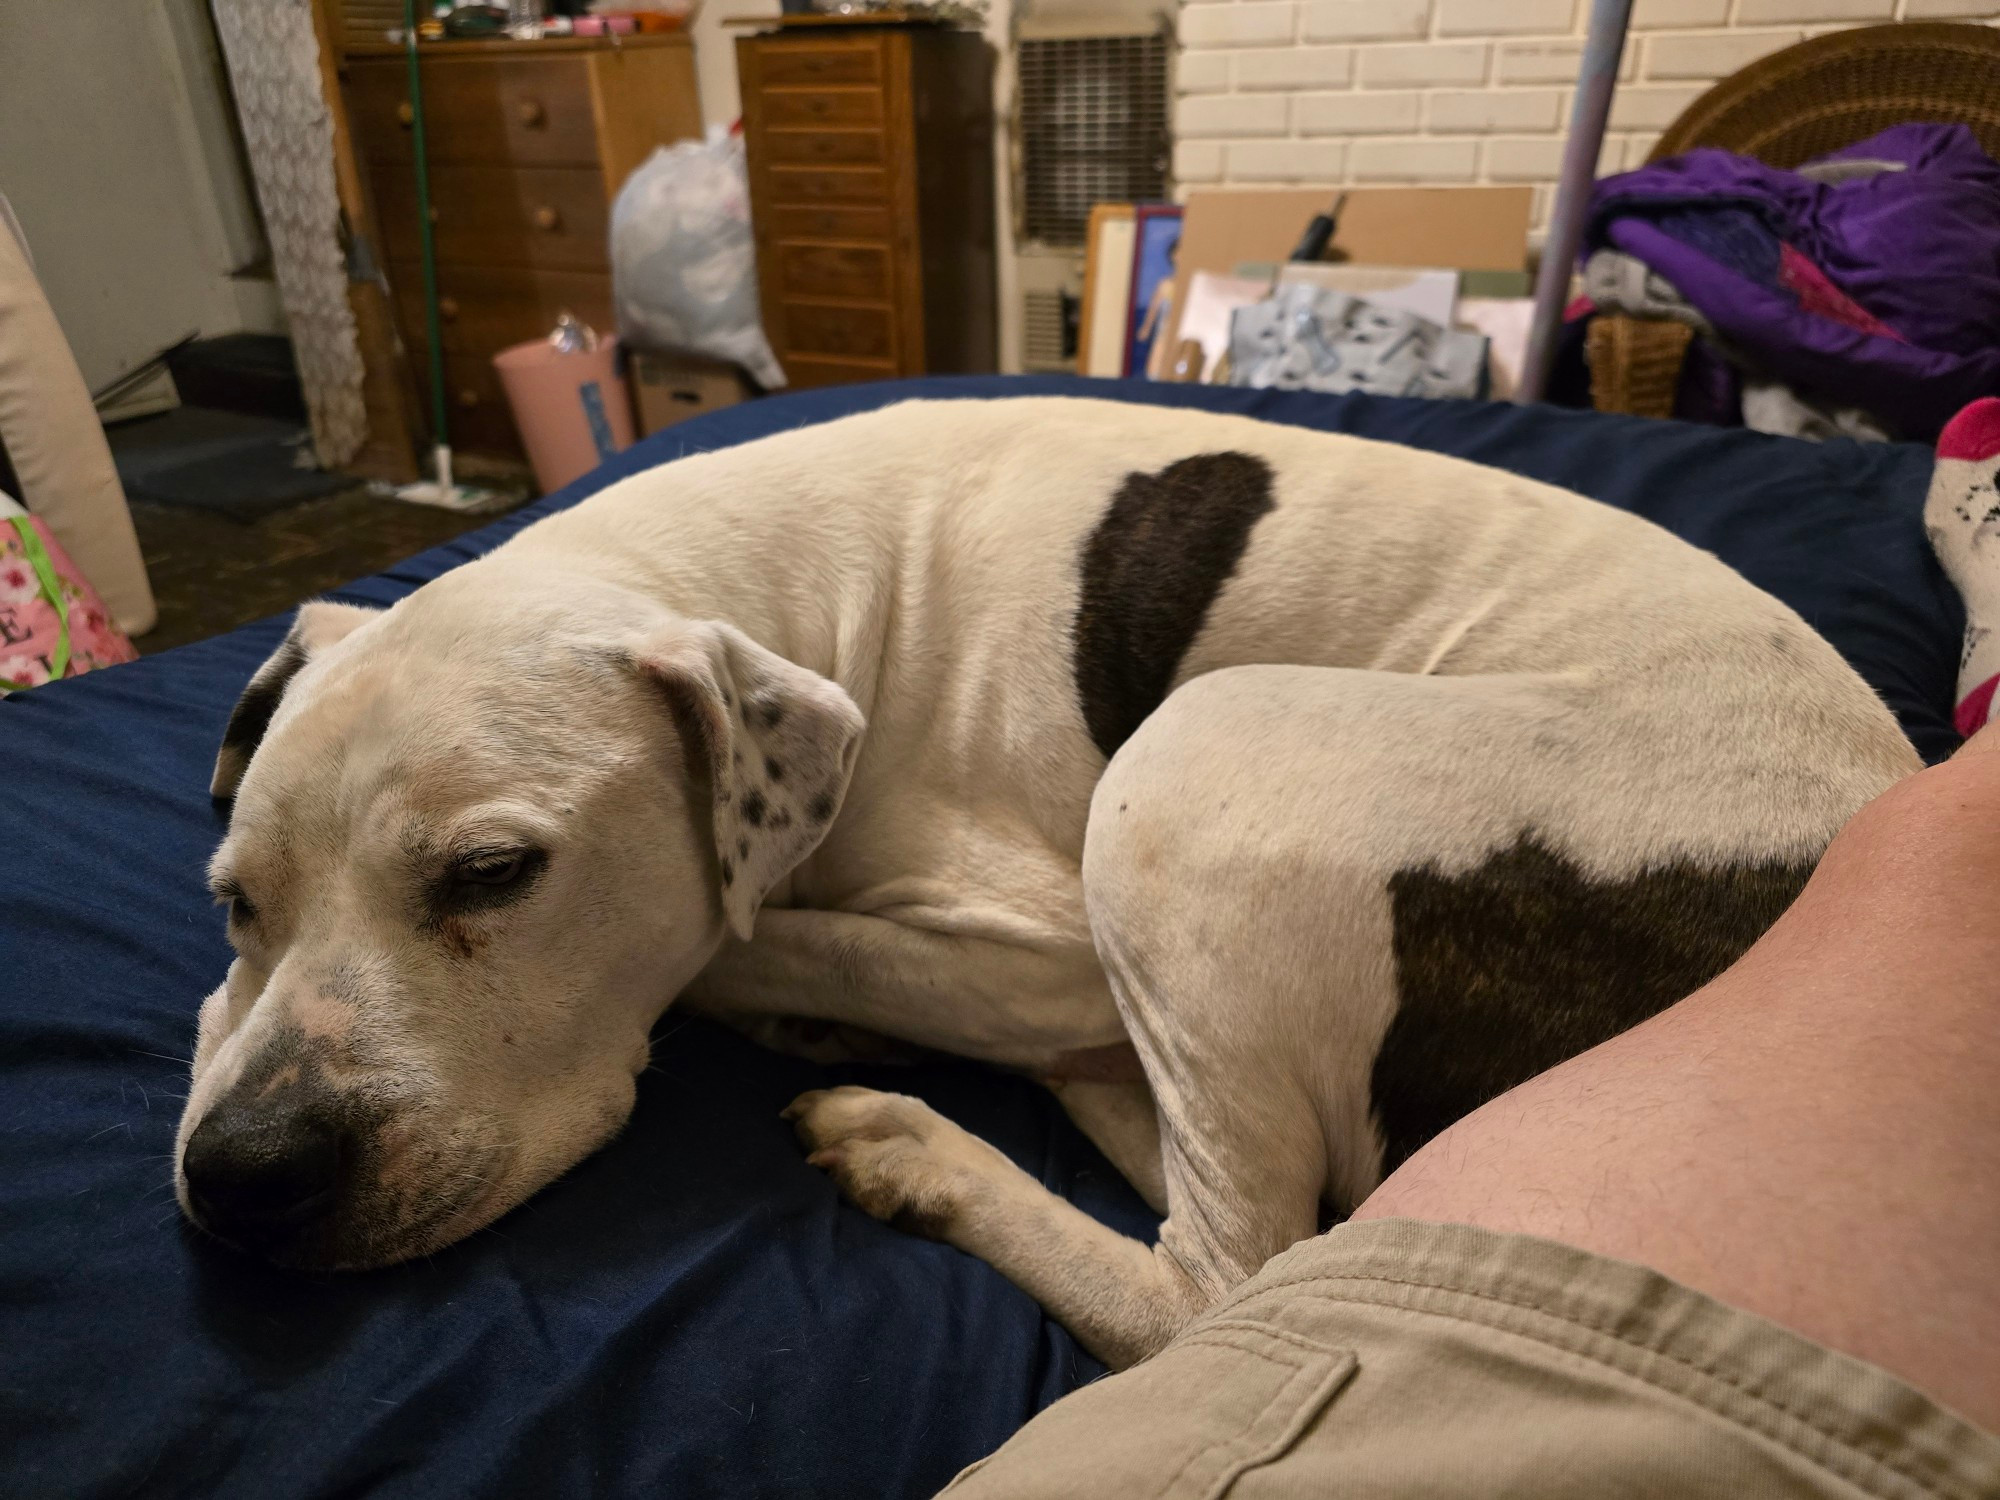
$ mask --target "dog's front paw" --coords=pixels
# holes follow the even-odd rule
[[[782,1112],[809,1153],[808,1162],[829,1172],[847,1198],[875,1218],[912,1233],[947,1241],[967,1210],[992,1157],[1004,1166],[1005,1159],[919,1100],[906,1096],[850,1086],[804,1093]]]

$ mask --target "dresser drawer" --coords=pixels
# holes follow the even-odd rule
[[[764,136],[764,155],[773,164],[883,165],[887,160],[886,141],[882,132],[875,129],[829,128],[819,130],[773,129]]]
[[[892,231],[892,217],[887,207],[833,206],[824,207],[776,206],[760,213],[760,224],[777,238],[889,241]]]
[[[522,268],[446,266],[439,269],[440,337],[445,352],[486,358],[508,346],[547,336],[562,312],[568,311],[604,336],[616,331],[611,279],[607,274]],[[390,266],[390,280],[406,345],[420,368],[425,355],[426,335],[420,264],[399,262]]]
[[[889,181],[887,170],[861,167],[812,169],[771,167],[764,173],[772,203],[811,205],[853,203],[887,203],[889,199]]]
[[[856,245],[819,245],[781,242],[778,247],[780,291],[788,297],[827,298],[888,302],[891,296],[890,253],[887,247]]]
[[[440,164],[430,177],[436,250],[440,264],[515,266],[600,271],[608,269],[608,215],[601,178],[595,171],[575,168],[514,168],[466,163]],[[415,182],[383,168],[373,174],[384,237],[390,259],[420,259]]]
[[[518,456],[524,451],[499,377],[487,358],[468,356],[448,356],[445,362],[446,424],[454,447],[465,451]]]
[[[884,120],[882,93],[874,88],[815,90],[767,89],[761,97],[762,123],[766,129],[809,129],[835,127],[880,127]]]
[[[578,56],[534,59],[458,58],[425,62],[421,72],[428,162],[479,161],[550,165],[593,165],[599,158],[586,61]],[[412,115],[403,64],[368,62],[350,66],[348,93],[351,121],[364,153],[375,160],[408,164],[412,159]]]
[[[860,307],[805,303],[789,301],[780,305],[785,353],[889,360],[894,358],[893,315],[888,307]]]
[[[798,86],[868,84],[878,83],[882,77],[879,47],[871,43],[867,45],[824,46],[775,44],[763,48],[759,60],[762,82],[767,86]]]
[[[782,361],[791,385],[799,389],[893,378],[901,372],[893,361],[870,361],[787,355]]]

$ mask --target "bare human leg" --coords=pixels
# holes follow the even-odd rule
[[[1737,965],[1680,1005],[1491,1102],[1423,1147],[1362,1204],[1355,1217],[1459,1222],[1548,1238],[1652,1267],[1691,1287],[1886,1368],[1977,1423],[2000,1430],[2000,1070],[2000,731],[1986,730],[1949,763],[1898,783],[1847,824],[1795,906]]]

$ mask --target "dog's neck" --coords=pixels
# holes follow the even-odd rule
[[[721,619],[768,649],[841,685],[865,716],[873,716],[892,630],[903,606],[899,559],[881,544],[880,512],[884,501],[857,484],[839,498],[820,493],[795,504],[767,493],[751,500],[726,471],[709,483],[682,483],[672,495],[628,491],[624,484],[531,528],[495,556],[545,550],[556,567],[570,563],[591,580],[615,583],[692,620]],[[691,460],[673,468],[696,471]],[[862,532],[876,533],[864,546]]]

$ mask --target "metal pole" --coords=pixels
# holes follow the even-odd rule
[[[1607,121],[1633,0],[1593,0],[1558,187],[1539,269],[1529,340],[1515,400],[1525,405],[1541,400],[1546,390],[1561,321],[1582,236],[1584,219]]]
[[[415,0],[404,0],[404,31],[420,241],[422,285],[425,305],[433,445],[438,448],[448,444],[445,425],[445,397],[434,236],[431,213],[424,111],[421,90]]]

